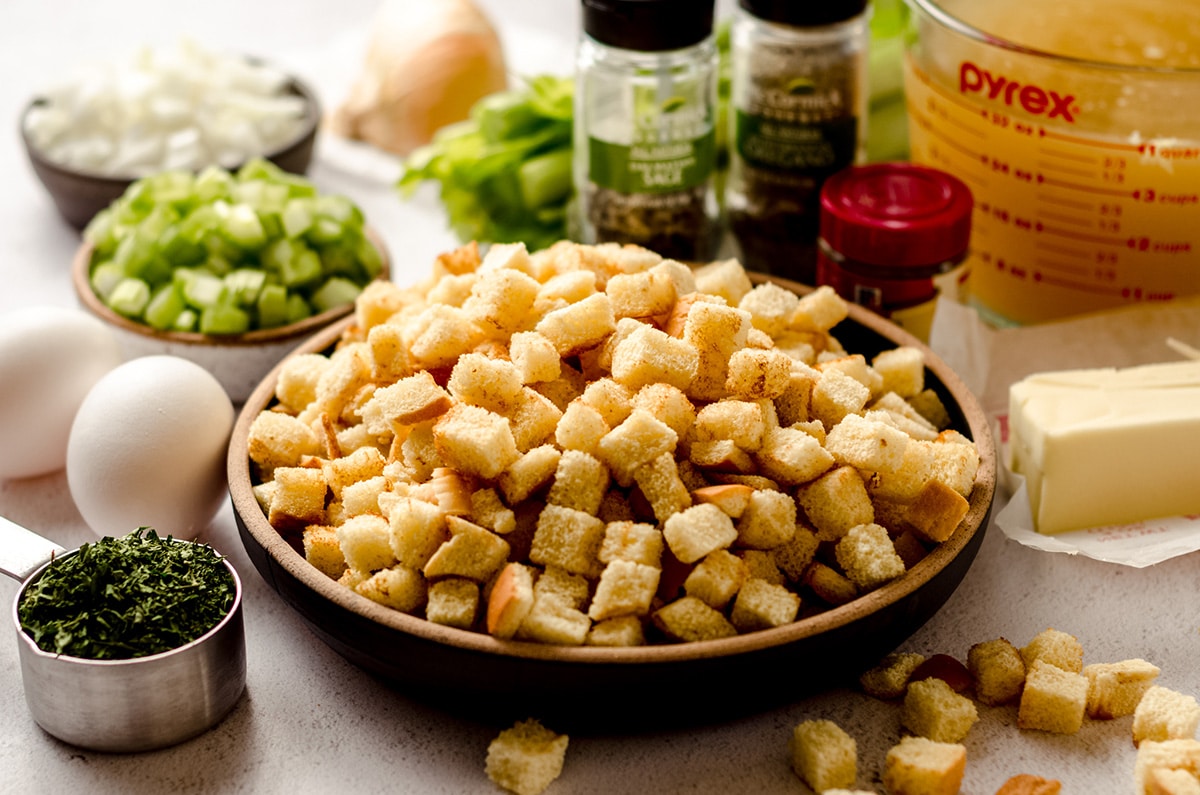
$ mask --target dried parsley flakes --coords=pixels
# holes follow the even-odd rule
[[[159,538],[155,530],[143,527],[121,538],[105,537],[51,563],[40,577],[24,591],[18,610],[21,626],[43,651],[87,659],[128,659],[160,653],[184,645],[211,630],[233,607],[236,585],[223,560],[210,546]]]

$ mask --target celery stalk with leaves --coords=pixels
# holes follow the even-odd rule
[[[413,152],[406,160],[397,186],[403,195],[410,196],[421,182],[436,181],[453,232],[461,241],[524,242],[533,251],[566,237],[567,206],[572,194],[572,142],[573,80],[543,74],[529,80],[525,85],[485,97],[474,106],[468,119],[440,130],[431,143]]]

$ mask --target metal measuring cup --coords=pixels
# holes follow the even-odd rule
[[[167,652],[132,659],[94,660],[49,653],[39,648],[22,628],[17,609],[26,590],[41,576],[53,558],[76,554],[0,516],[0,572],[23,582],[10,611],[17,636],[25,697],[35,721],[48,733],[70,744],[97,751],[120,752],[144,751],[173,745],[199,734],[219,722],[234,706],[244,690],[246,669],[241,580],[227,559],[224,563],[234,580],[235,596],[232,607],[222,620],[203,636]]]

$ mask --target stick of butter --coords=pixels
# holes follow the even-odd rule
[[[1010,462],[1014,471],[1024,475],[1037,531],[1048,534],[1083,528],[1200,512],[1200,362],[1189,361],[1118,369],[1090,369],[1035,374],[1011,386],[1009,418]]]

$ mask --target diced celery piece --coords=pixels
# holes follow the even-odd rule
[[[204,204],[194,208],[180,223],[180,235],[186,240],[193,243],[199,243],[204,240],[206,235],[217,226],[218,220],[216,211],[212,205]]]
[[[303,286],[314,282],[319,279],[322,274],[322,266],[320,258],[316,252],[310,249],[303,249],[290,259],[282,263],[280,271],[281,282],[286,286],[292,288]]]
[[[195,308],[203,310],[220,302],[225,290],[223,279],[201,270],[192,270],[189,275],[182,280],[182,294],[187,304]]]
[[[169,266],[182,267],[194,265],[203,261],[206,256],[205,248],[197,242],[188,239],[182,234],[182,223],[173,223],[167,227],[157,239],[156,244],[164,259],[168,262]]]
[[[223,303],[219,303],[203,309],[200,314],[199,331],[204,334],[224,335],[245,333],[250,327],[250,314],[238,307]]]
[[[260,208],[256,211],[263,228],[265,239],[263,245],[268,241],[277,239],[283,236],[283,227],[281,217],[282,207],[277,210]]]
[[[191,332],[196,330],[199,321],[199,317],[195,310],[188,308],[184,308],[176,317],[171,327],[173,331]]]
[[[316,211],[318,215],[338,222],[343,225],[348,225],[361,228],[362,218],[361,212],[354,203],[346,197],[341,195],[331,194],[316,197]]]
[[[293,293],[288,296],[287,303],[287,323],[294,323],[305,319],[311,316],[312,312],[311,308],[305,299],[297,293]]]
[[[132,318],[140,318],[150,299],[151,292],[148,284],[140,279],[126,277],[114,287],[109,296],[107,303],[110,308],[122,315]]]
[[[240,203],[230,206],[229,213],[223,221],[222,227],[227,238],[246,250],[261,247],[266,241],[266,235],[258,215],[250,204]]]
[[[180,291],[175,283],[168,283],[159,288],[152,296],[144,311],[144,319],[151,327],[162,330],[174,327],[179,314],[187,308],[186,303]]]
[[[295,238],[305,233],[312,226],[314,214],[313,200],[305,198],[294,198],[287,202],[281,215],[284,234],[290,238]]]
[[[315,245],[327,245],[339,241],[343,235],[345,226],[339,221],[325,216],[318,215],[306,233],[306,237]]]
[[[364,236],[360,236],[356,244],[356,251],[357,257],[368,280],[376,279],[382,271],[383,265],[382,255],[372,242]]]
[[[106,303],[112,291],[125,276],[121,267],[111,260],[97,265],[92,271],[90,279],[93,291]]]
[[[239,268],[228,273],[224,278],[227,297],[239,306],[248,307],[254,306],[265,281],[266,275],[265,271],[249,268]]]
[[[239,181],[254,180],[278,181],[285,172],[278,166],[265,158],[251,158],[238,171],[236,176]]]
[[[319,253],[323,267],[324,273],[331,275],[339,274],[362,280],[363,274],[355,250],[342,242],[319,248]]]
[[[258,326],[263,329],[287,324],[288,314],[288,294],[286,288],[278,284],[265,284],[260,292],[256,304],[256,310],[258,317]]]
[[[351,304],[362,290],[355,282],[340,276],[332,276],[324,284],[313,293],[311,303],[316,312],[324,312],[335,307]]]
[[[194,184],[197,200],[203,207],[218,199],[227,198],[234,182],[233,176],[223,169],[215,166],[209,166],[197,175]]]
[[[303,248],[303,245],[290,239],[282,238],[267,246],[261,253],[261,261],[264,267],[270,271],[282,273],[284,264],[294,259]]]

